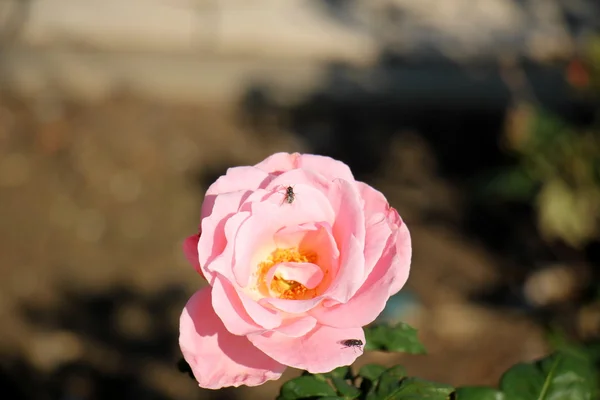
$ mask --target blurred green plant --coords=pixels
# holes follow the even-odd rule
[[[481,187],[480,191],[485,197],[509,201],[532,203],[536,208],[539,231],[544,239],[550,241],[559,239],[575,248],[580,248],[596,237],[600,230],[600,132],[589,130],[578,130],[552,114],[528,104],[519,104],[510,115],[505,137],[505,146],[517,159],[516,165],[494,172]]]
[[[504,373],[497,388],[485,387],[466,387],[454,388],[449,385],[425,380],[408,376],[404,368],[399,365],[388,368],[375,364],[364,365],[355,374],[349,366],[341,367],[329,373],[323,374],[310,374],[306,372],[301,376],[284,383],[276,400],[322,399],[397,400],[562,400],[592,400],[598,398],[598,373],[594,365],[595,360],[586,349],[572,345],[565,345],[547,357],[532,363],[521,363],[514,366]],[[378,326],[367,328],[367,337],[377,337],[380,341],[373,348],[388,349],[401,347],[414,354],[421,354],[425,351],[422,345],[415,347],[414,343],[420,343],[415,330],[403,324],[393,327]],[[405,341],[404,346],[398,346],[401,340]]]
[[[516,165],[493,173],[485,177],[486,183],[481,185],[480,193],[486,197],[506,201],[522,202],[532,204],[536,210],[539,231],[546,241],[561,240],[578,250],[600,234],[600,121],[590,128],[576,128],[551,113],[523,101],[516,104],[508,115],[507,127],[504,138],[504,146],[516,159]],[[576,94],[596,102],[600,99],[600,35],[589,39],[583,55],[572,59],[566,67],[565,78]]]
[[[534,400],[594,400],[599,398],[598,379],[599,375],[597,367],[600,356],[599,346],[593,347],[573,344],[560,337],[555,335],[553,341],[555,352],[542,359],[531,363],[520,363],[513,366],[503,374],[497,388],[478,386],[454,388],[450,385],[425,380],[408,376],[404,367],[397,365],[388,368],[377,364],[365,364],[356,372],[349,366],[340,367],[328,373],[312,374],[305,371],[298,377],[284,383],[276,400],[334,400]],[[425,350],[417,335],[417,330],[405,324],[393,326],[379,325],[366,327],[367,348],[373,350],[398,351],[414,354],[424,354]],[[190,372],[185,368],[179,367],[182,372]]]

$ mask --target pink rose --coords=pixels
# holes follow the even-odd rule
[[[308,154],[276,153],[255,166],[231,168],[208,188],[202,207],[201,233],[188,238],[183,248],[197,271],[211,284],[197,291],[187,303],[180,320],[180,348],[201,387],[215,389],[227,386],[255,386],[279,378],[287,366],[304,369],[312,373],[328,372],[337,367],[352,364],[361,353],[358,349],[344,346],[339,342],[350,339],[365,340],[362,327],[374,321],[384,308],[389,297],[400,290],[408,279],[411,257],[411,241],[408,229],[395,209],[390,206],[382,194],[366,184],[355,180],[347,165],[327,157]],[[289,204],[286,200],[287,186],[293,187],[294,197]]]

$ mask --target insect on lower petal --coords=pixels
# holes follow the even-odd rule
[[[360,351],[363,351],[363,347],[362,349],[363,344],[364,344],[362,340],[358,339],[347,339],[337,342],[345,347],[341,347],[343,348],[347,348],[351,347],[355,349],[355,348],[359,348]]]

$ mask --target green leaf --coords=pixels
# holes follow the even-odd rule
[[[450,394],[454,392],[454,388],[452,386],[428,381],[416,378],[406,378],[401,382],[400,387],[396,389],[388,395],[382,398],[386,400],[447,400]]]
[[[416,329],[404,323],[400,323],[394,326],[382,325],[373,326],[365,328],[365,335],[366,339],[365,350],[378,350],[402,352],[412,354],[426,354],[425,348],[418,338]]]
[[[591,363],[598,363],[600,360],[600,342],[593,342],[585,344],[578,343],[568,340],[564,332],[555,328],[549,332],[547,339],[552,348],[557,351],[574,356],[587,359]]]
[[[461,387],[456,390],[456,400],[507,400],[506,396],[501,392],[495,389],[487,387]]]
[[[481,184],[479,191],[480,195],[486,198],[500,198],[511,201],[531,201],[537,191],[538,183],[527,173],[523,167],[518,166],[510,169],[505,169],[487,177],[487,182]]]
[[[367,364],[360,368],[359,375],[362,379],[360,386],[360,390],[364,393],[366,393],[366,399],[370,400],[375,397],[375,389],[377,385],[379,379],[381,375],[385,372],[387,368],[381,365],[375,364]]]
[[[347,399],[355,399],[359,397],[361,393],[361,391],[353,385],[349,384],[345,379],[338,377],[333,377],[332,382],[337,390],[342,395]]]
[[[379,378],[376,392],[378,396],[382,396],[392,392],[395,389],[400,386],[400,380],[406,376],[405,368],[399,365],[396,365],[384,371]]]
[[[573,352],[557,352],[550,356],[532,364],[520,363],[510,369],[502,376],[500,386],[508,399],[513,400],[592,400],[597,392],[597,386],[594,368],[589,359]]]
[[[352,379],[353,377],[351,369],[349,366],[343,366],[335,369],[328,373],[324,374],[327,377],[331,378],[336,377],[344,379]]]
[[[358,375],[371,381],[377,381],[381,375],[387,368],[383,366],[378,364],[366,364],[360,368]]]
[[[336,397],[337,393],[327,382],[320,379],[315,376],[310,375],[306,376],[301,376],[291,380],[283,384],[278,399],[284,400],[305,399],[303,398],[330,396]]]

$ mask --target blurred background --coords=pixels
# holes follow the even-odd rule
[[[405,364],[410,375],[452,384],[494,384],[509,365],[547,355],[558,336],[580,341],[594,340],[600,332],[600,129],[598,117],[600,86],[600,4],[591,0],[0,0],[0,388],[12,399],[94,400],[99,399],[269,399],[275,396],[282,381],[299,373],[290,369],[282,379],[259,387],[204,391],[178,369],[178,318],[188,298],[204,282],[187,263],[181,251],[182,239],[196,231],[204,190],[230,166],[255,164],[276,151],[319,153],[347,162],[357,177],[383,192],[411,229],[414,249],[412,272],[407,288],[390,301],[381,320],[404,320],[418,328],[429,356],[365,354],[356,363]]]

